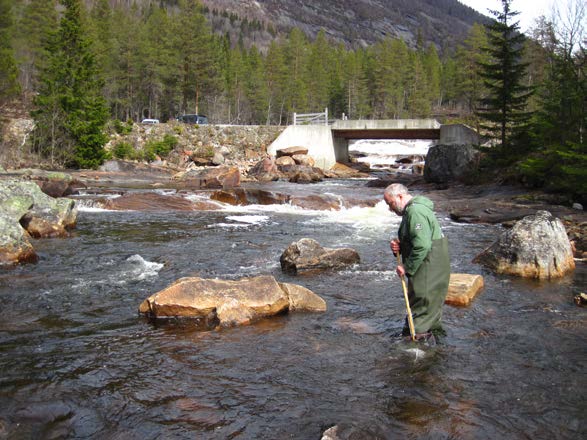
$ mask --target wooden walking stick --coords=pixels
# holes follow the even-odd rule
[[[408,319],[409,328],[412,341],[416,340],[415,334],[415,330],[409,301],[405,277],[401,276],[400,278],[402,283],[403,291],[406,304]],[[398,251],[397,255],[397,259],[398,265],[402,265],[400,253]]]

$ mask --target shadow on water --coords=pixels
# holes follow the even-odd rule
[[[217,439],[319,439],[325,430],[336,425],[340,439],[572,439],[584,437],[586,313],[572,303],[572,295],[587,284],[587,270],[580,264],[574,274],[559,281],[536,282],[496,276],[471,263],[472,258],[500,234],[500,227],[456,224],[441,220],[451,243],[453,272],[482,273],[486,288],[469,308],[444,308],[446,335],[436,347],[413,346],[397,339],[405,315],[401,285],[395,275],[386,240],[399,223],[384,208],[322,213],[263,209],[254,211],[234,209],[210,212],[81,212],[75,237],[64,240],[39,240],[34,243],[42,259],[37,263],[0,272],[0,299],[3,305],[0,335],[0,438]],[[244,327],[211,331],[180,319],[154,323],[137,315],[138,305],[147,297],[185,275],[234,279],[261,274],[271,274],[280,281],[300,284],[323,296],[329,308],[326,313],[293,313],[266,319]],[[278,256],[292,241],[311,236],[327,247],[350,246],[358,250],[362,263],[348,270],[301,277],[281,273]]]

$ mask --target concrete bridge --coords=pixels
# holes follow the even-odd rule
[[[479,144],[478,133],[463,124],[442,125],[433,119],[403,119],[401,120],[336,120],[332,125],[300,125],[288,126],[274,142],[269,146],[268,153],[275,157],[277,150],[295,146],[308,148],[308,154],[314,158],[318,167],[329,170],[336,162],[348,162],[349,158],[348,149],[349,140],[366,139],[430,139],[439,144]]]

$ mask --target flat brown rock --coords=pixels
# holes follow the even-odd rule
[[[139,312],[153,318],[178,317],[204,319],[209,322],[217,322],[223,326],[243,325],[263,317],[275,315],[289,310],[326,311],[326,304],[323,299],[304,287],[292,284],[278,283],[273,276],[258,276],[236,280],[205,279],[196,277],[180,279],[163,290],[147,298],[139,307]]]
[[[455,306],[468,306],[477,294],[484,287],[484,281],[482,275],[464,274],[450,274],[448,293],[444,303]]]

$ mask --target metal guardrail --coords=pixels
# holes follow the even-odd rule
[[[328,114],[328,108],[326,108],[324,112],[319,113],[315,113],[299,114],[294,112],[293,117],[293,125],[329,125]]]

